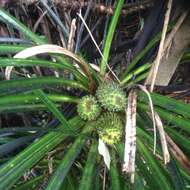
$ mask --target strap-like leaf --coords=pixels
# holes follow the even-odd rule
[[[39,134],[33,134],[35,135],[30,135],[17,138],[6,143],[2,145],[0,145],[0,157],[7,155],[7,154],[12,152],[16,150],[17,148],[22,147],[28,143],[32,141],[39,136],[37,135]]]
[[[168,123],[176,125],[182,129],[188,132],[189,134],[190,130],[190,120],[184,118],[179,116],[180,115],[175,115],[171,112],[165,110],[167,109],[160,108],[155,106],[156,107],[154,107],[156,111],[159,115],[160,117],[167,121],[168,121]],[[148,111],[148,106],[144,104],[140,103],[138,103],[138,107],[139,107],[143,110]]]
[[[25,94],[20,94],[12,95],[2,96],[0,99],[0,110],[5,106],[22,105],[28,104],[35,103],[35,104],[40,102],[38,96],[32,93],[29,93]],[[49,94],[47,95],[50,100],[54,102],[62,103],[64,102],[77,103],[79,99],[73,96],[66,95],[54,94]]]
[[[95,142],[91,147],[89,152],[85,167],[82,178],[80,183],[79,190],[90,190],[93,188],[91,188],[92,186],[94,174],[94,169],[96,161],[97,155],[97,142]]]
[[[49,184],[48,185],[46,189],[47,190],[59,190],[66,176],[69,171],[69,170],[77,157],[80,153],[82,148],[85,143],[86,139],[87,136],[84,136],[82,135],[77,138],[72,146],[68,151],[61,162],[56,171],[52,177]],[[90,129],[86,126],[85,126],[83,131],[84,133],[88,131]]]
[[[0,86],[0,93],[1,95],[4,94],[12,93],[25,90],[33,90],[39,88],[43,88],[51,86],[68,86],[74,88],[82,89],[83,90],[88,90],[82,84],[78,82],[73,80],[69,80],[60,78],[50,77],[40,77],[42,78],[37,78],[23,79],[15,80],[1,81]]]
[[[55,147],[67,137],[64,133],[58,132],[50,132],[50,133],[46,135],[34,143],[32,144],[19,154],[10,161],[0,168],[0,190],[9,190],[15,183],[23,174],[25,172],[29,169],[31,168],[41,159],[51,150]],[[70,123],[73,127],[77,125],[79,121],[80,120],[72,120],[74,121]]]
[[[188,134],[187,136],[182,134],[178,131],[175,131],[177,130],[170,128],[172,127],[166,127],[166,132],[171,136],[174,141],[175,139],[176,144],[180,145],[180,147],[184,148],[186,151],[190,153],[190,142],[188,136],[187,138]]]
[[[182,102],[174,99],[175,98],[168,98],[170,97],[160,95],[156,93],[152,93],[151,96],[152,100],[154,104],[168,110],[168,111],[172,111],[174,113],[180,114],[188,118],[190,118],[190,107],[189,105]],[[141,91],[140,93],[139,91],[139,95],[138,97],[140,101],[145,102],[147,103],[148,99],[146,97],[145,93]]]
[[[110,169],[109,173],[111,178],[111,189],[114,190],[120,190],[120,184],[119,173],[118,171],[116,157],[115,152],[113,149],[111,152],[111,162]]]
[[[31,46],[23,45],[17,45],[13,44],[15,45],[10,44],[12,45],[4,44],[0,44],[0,54],[1,54],[16,53],[25,49],[26,48],[30,47]]]
[[[61,123],[62,124],[61,126],[64,131],[70,131],[70,132],[72,131],[74,133],[73,129],[70,126],[68,122],[63,115],[56,106],[43,91],[39,89],[40,90],[35,90],[34,92],[41,100],[54,115]]]
[[[176,190],[181,189],[179,190],[184,190],[186,189],[184,180],[178,167],[175,160],[173,158],[167,166],[169,167],[167,167],[171,175],[172,180]]]
[[[143,158],[144,158],[145,162],[145,163],[151,170],[151,174],[152,178],[154,175],[154,179],[156,179],[156,183],[158,184],[158,189],[171,190],[173,190],[173,186],[170,185],[172,184],[168,180],[163,173],[163,171],[157,163],[151,152],[149,152],[149,151],[143,143],[138,139],[137,142],[137,146],[138,150]]]
[[[109,28],[108,33],[107,35],[105,44],[103,52],[103,56],[100,67],[100,71],[101,75],[104,75],[106,71],[106,68],[108,61],[110,50],[111,45],[113,37],[114,37],[114,33],[117,25],[121,10],[122,10],[123,5],[125,1],[123,0],[119,0],[116,7],[115,12],[112,18]]]
[[[14,190],[27,190],[25,189],[35,190],[43,180],[44,176],[42,175],[40,176],[38,176],[22,184],[17,187],[14,188]]]
[[[6,11],[1,8],[0,9],[0,18],[7,23],[8,23],[13,26],[20,31],[28,38],[35,42],[37,44],[44,44],[45,42],[44,40],[39,37],[39,36],[35,34],[23,24],[11,15]]]

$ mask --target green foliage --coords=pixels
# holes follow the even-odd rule
[[[106,40],[103,52],[103,56],[100,66],[100,73],[103,77],[105,75],[108,62],[108,60],[110,52],[111,45],[114,35],[118,21],[120,15],[124,2],[124,0],[119,0],[117,4],[116,9],[111,21],[108,32],[106,39]]]
[[[10,112],[15,114],[19,113],[26,114],[30,113],[35,118],[36,114],[41,121],[40,116],[48,115],[47,123],[34,126],[3,127],[0,131],[0,161],[2,164],[0,168],[0,190],[17,189],[38,189],[43,183],[48,190],[63,189],[78,189],[83,190],[98,189],[102,189],[104,185],[104,179],[108,189],[153,189],[164,189],[168,190],[179,189],[185,189],[190,184],[189,171],[180,160],[173,156],[171,157],[172,163],[169,167],[165,166],[161,158],[162,154],[160,140],[158,140],[156,155],[153,155],[153,141],[152,124],[151,119],[147,113],[149,111],[148,100],[146,96],[143,92],[138,92],[137,108],[137,147],[135,180],[135,184],[131,184],[128,175],[121,173],[121,163],[123,162],[124,144],[122,137],[124,133],[125,119],[124,112],[127,102],[126,94],[121,87],[129,87],[133,84],[145,78],[151,65],[148,63],[137,69],[133,70],[138,61],[160,40],[160,34],[150,41],[148,45],[132,62],[124,74],[120,77],[121,83],[117,84],[112,81],[107,83],[104,78],[108,61],[111,44],[121,10],[124,0],[119,0],[115,12],[110,25],[104,49],[104,56],[105,60],[102,60],[100,67],[100,72],[95,71],[91,66],[78,56],[79,60],[82,61],[83,67],[79,69],[73,65],[72,60],[68,60],[66,56],[60,56],[53,54],[48,55],[56,61],[47,60],[37,57],[30,59],[16,59],[11,57],[9,53],[16,53],[28,47],[24,45],[18,45],[0,44],[0,51],[5,55],[0,57],[0,66],[3,68],[9,66],[13,66],[20,71],[24,68],[28,73],[33,74],[31,70],[37,67],[51,69],[59,73],[59,77],[51,76],[41,76],[31,75],[31,78],[27,78],[15,73],[9,81],[3,80],[0,83],[0,114],[9,117]],[[180,151],[190,154],[190,148],[189,140],[190,130],[189,105],[155,93],[151,94],[155,109],[163,120],[165,130],[182,150]],[[35,44],[42,44],[46,43],[42,38],[35,34],[20,22],[5,11],[0,8],[0,18],[5,22],[21,32],[24,36]],[[109,149],[111,154],[111,166],[107,176],[104,164],[98,153],[98,144],[97,133],[102,140],[109,145]],[[37,175],[25,180],[22,177],[31,171],[38,171]],[[71,78],[63,78],[62,74],[66,71],[70,74]],[[68,114],[70,110],[66,109],[68,104],[74,111],[71,115]],[[140,75],[134,80],[132,80],[134,73]],[[79,99],[80,95],[88,94]],[[106,176],[106,180],[101,176]],[[8,156],[5,152],[9,152]],[[91,79],[94,81],[87,81]],[[44,110],[47,112],[40,112]],[[76,108],[78,113],[75,112]]]

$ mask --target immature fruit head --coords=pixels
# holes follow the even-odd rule
[[[100,139],[101,139],[106,143],[110,145],[116,144],[117,143],[121,140],[122,136],[122,133],[123,125],[122,121],[120,117],[117,113],[109,112],[108,113],[104,113],[97,121],[97,131],[99,135]]]
[[[100,113],[100,108],[95,98],[96,97],[90,96],[84,96],[79,102],[77,107],[77,111],[80,117],[85,120],[93,120],[97,118]]]
[[[104,108],[110,111],[114,111],[116,112],[124,110],[124,109],[126,106],[126,99],[124,91],[120,88],[118,84],[111,82],[113,83],[104,83],[99,86],[96,92],[96,97],[97,95],[98,100]]]

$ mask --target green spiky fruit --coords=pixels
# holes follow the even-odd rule
[[[109,145],[112,145],[117,143],[121,140],[122,136],[123,125],[122,121],[120,117],[117,113],[109,112],[108,113],[104,113],[102,116],[101,115],[97,121],[97,131],[99,136],[103,141]]]
[[[113,111],[116,112],[124,110],[124,109],[126,106],[126,97],[124,91],[120,88],[118,84],[111,82],[113,83],[104,83],[99,86],[96,92],[96,96],[97,96],[99,102],[101,103],[102,107],[103,107],[109,111]]]
[[[80,117],[85,120],[90,120],[88,121],[96,119],[100,113],[101,109],[97,102],[98,101],[94,98],[96,97],[91,96],[84,96],[79,102],[77,107],[77,111]]]

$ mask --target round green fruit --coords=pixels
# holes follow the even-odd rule
[[[125,109],[126,105],[126,97],[124,91],[120,88],[118,84],[111,82],[113,83],[104,83],[99,86],[96,92],[96,97],[97,95],[98,100],[102,106],[103,107],[109,111],[115,111],[113,112],[123,111]]]
[[[123,124],[121,118],[117,113],[109,112],[108,113],[104,113],[102,116],[101,115],[97,121],[96,125],[97,127],[97,131],[100,138],[101,139],[106,143],[109,145],[112,145],[118,143],[121,139],[122,138]]]
[[[91,96],[84,96],[79,102],[77,107],[77,111],[80,117],[85,120],[90,120],[88,121],[96,119],[100,113],[101,109],[97,102],[98,101],[94,98],[96,97]]]

